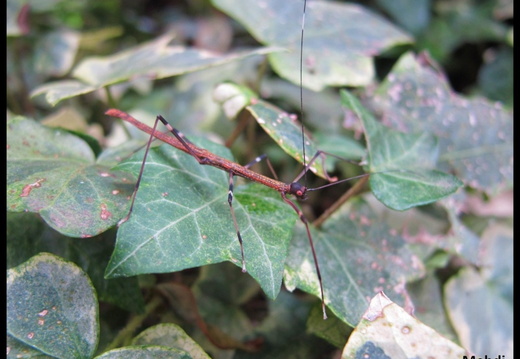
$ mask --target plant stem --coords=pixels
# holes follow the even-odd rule
[[[329,217],[344,203],[350,198],[359,192],[363,187],[366,183],[370,177],[366,177],[362,177],[359,181],[357,181],[353,187],[352,187],[340,197],[337,201],[321,214],[322,215],[313,222],[313,226],[320,227],[327,219]]]

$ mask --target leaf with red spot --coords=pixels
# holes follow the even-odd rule
[[[93,151],[84,140],[64,130],[44,127],[36,122],[19,116],[7,123],[7,210],[13,212],[37,212],[53,228],[63,234],[74,237],[89,237],[94,236],[115,225],[117,221],[125,215],[129,204],[128,199],[133,189],[133,180],[128,174],[118,171],[111,171],[108,167],[96,162]]]

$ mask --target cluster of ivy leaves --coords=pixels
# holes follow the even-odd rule
[[[118,226],[127,213],[142,159],[146,135],[103,114],[110,108],[118,108],[149,124],[160,113],[199,146],[242,164],[266,152],[281,179],[289,183],[301,170],[301,133],[287,112],[300,112],[300,48],[303,1],[211,0],[186,3],[121,2],[7,1],[7,356],[69,357],[117,357],[220,358],[357,357],[366,354],[390,357],[427,357],[432,351],[445,358],[468,354],[512,357],[512,147],[512,1],[374,1],[364,5],[347,2],[309,1],[306,7],[302,86],[307,157],[319,149],[359,162],[360,166],[329,158],[304,179],[310,188],[322,185],[325,170],[341,179],[371,172],[365,192],[358,189],[337,207],[332,204],[346,192],[350,183],[312,193],[300,204],[309,220],[321,270],[329,319],[322,319],[317,278],[305,228],[277,192],[258,184],[239,181],[235,191],[235,210],[244,241],[248,274],[242,274],[240,250],[227,202],[229,174],[197,163],[194,158],[165,144],[152,148],[131,218]],[[240,136],[227,147],[219,144],[241,127]]]

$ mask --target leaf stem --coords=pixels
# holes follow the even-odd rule
[[[337,201],[321,214],[322,215],[313,222],[314,227],[320,227],[339,207],[349,199],[360,191],[366,183],[370,177],[366,176],[361,178],[360,180],[356,182],[354,186],[352,187],[340,197]]]

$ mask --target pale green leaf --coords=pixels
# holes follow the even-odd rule
[[[356,4],[335,2],[309,1],[306,9],[303,69],[303,86],[318,91],[327,86],[341,86],[346,85],[357,86],[369,84],[374,76],[373,56],[392,46],[411,42],[411,37],[378,15]],[[257,40],[266,45],[284,47],[287,51],[269,55],[269,61],[276,72],[282,77],[296,84],[300,84],[300,47],[303,1],[284,1],[270,0],[266,1],[246,0],[239,1],[227,0],[212,0],[215,5],[241,23]]]

